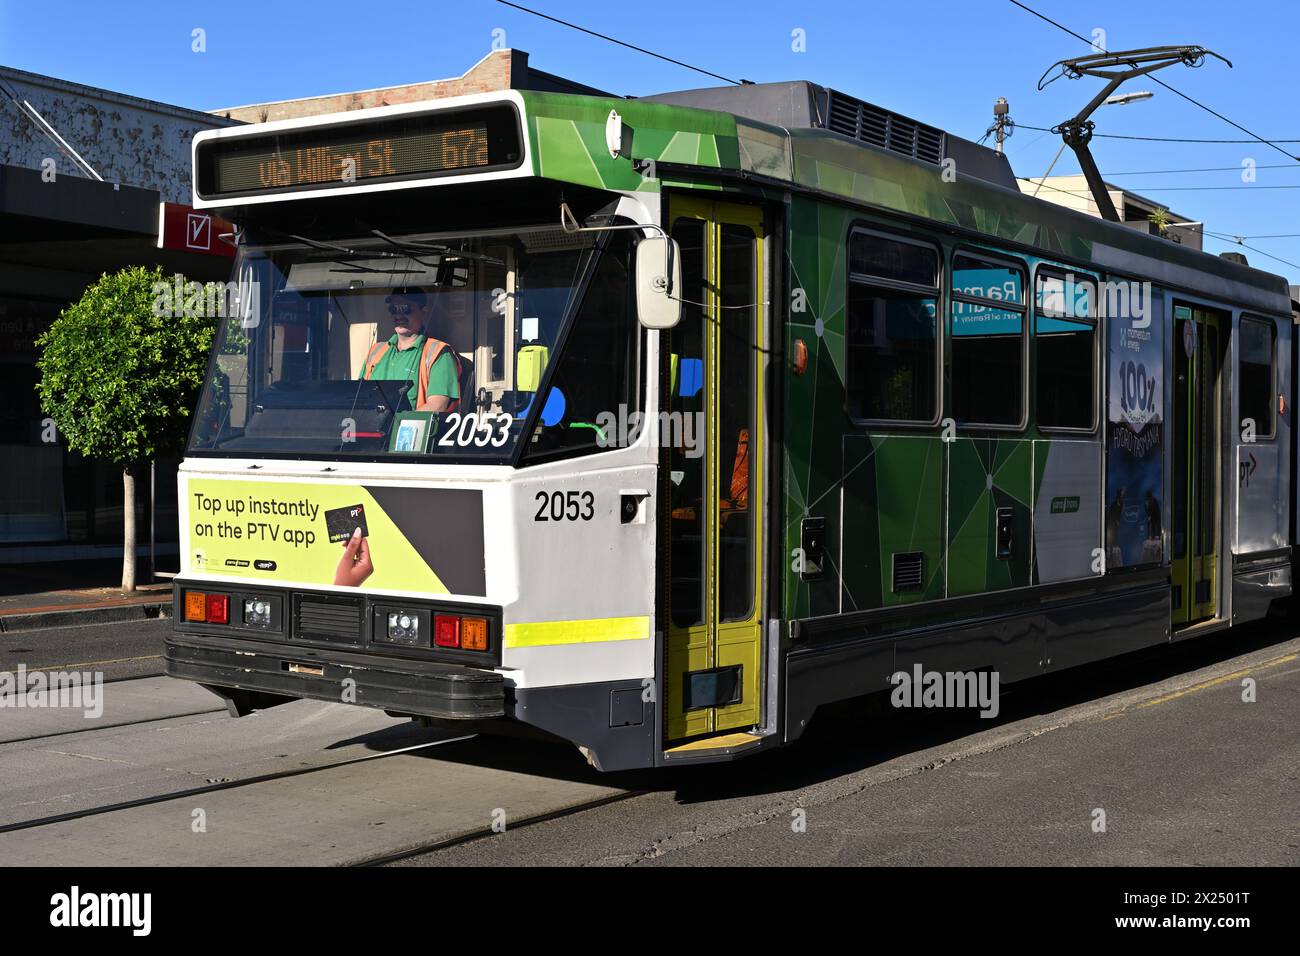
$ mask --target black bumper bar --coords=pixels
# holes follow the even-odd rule
[[[240,702],[263,701],[253,707],[267,706],[270,698],[301,698],[353,703],[399,713],[444,718],[488,718],[505,716],[505,681],[499,673],[457,665],[381,657],[342,651],[287,646],[282,644],[174,632],[166,636],[164,662],[167,675],[198,682],[224,697],[233,712],[245,712]],[[356,685],[343,684],[350,677]]]

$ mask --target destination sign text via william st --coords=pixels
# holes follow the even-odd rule
[[[512,168],[521,161],[518,123],[514,109],[509,104],[465,111],[406,116],[340,124],[329,128],[256,136],[213,139],[198,146],[199,192],[205,198],[247,195]]]

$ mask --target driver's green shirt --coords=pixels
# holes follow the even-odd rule
[[[397,337],[395,333],[388,341],[388,348],[379,359],[370,378],[374,380],[399,381],[409,381],[413,383],[408,393],[412,408],[417,405],[419,368],[426,338],[423,334],[418,336],[411,347],[404,349],[397,348]],[[447,348],[438,356],[430,370],[427,391],[428,396],[442,395],[454,399],[460,398],[454,359]],[[357,378],[365,378],[364,364]]]

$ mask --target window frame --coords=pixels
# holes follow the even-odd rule
[[[1101,342],[1103,335],[1103,311],[1101,297],[1102,280],[1099,275],[1049,263],[1036,263],[1032,273],[1033,287],[1033,345],[1034,411],[1035,425],[1039,431],[1048,434],[1081,435],[1096,435],[1100,422],[1099,408],[1103,389],[1101,385]],[[1040,373],[1037,344],[1038,334],[1037,322],[1040,317],[1057,318],[1082,324],[1091,324],[1093,331],[1092,366],[1091,426],[1085,428],[1043,424],[1040,418],[1038,404],[1038,377]],[[1085,318],[1048,315],[1040,310],[1038,303],[1038,284],[1040,275],[1056,276],[1064,282],[1069,274],[1090,281],[1093,289],[1093,313]]]
[[[1277,407],[1278,385],[1278,331],[1276,319],[1244,311],[1239,314],[1234,374],[1235,396],[1238,410],[1237,435],[1240,440],[1241,386],[1241,364],[1240,328],[1249,322],[1266,326],[1270,332],[1270,388],[1268,401],[1271,429],[1266,435],[1257,428],[1254,441],[1275,441],[1278,436],[1278,411]]]
[[[959,431],[979,431],[1024,432],[1029,426],[1029,406],[1028,385],[1030,368],[1029,357],[1029,326],[1031,315],[1028,303],[1030,284],[1034,274],[1027,262],[1010,254],[970,244],[958,244],[949,251],[947,288],[949,292],[945,328],[947,338],[952,341],[953,306],[958,302],[1020,312],[1021,317],[1020,348],[1021,373],[1020,414],[1018,423],[1001,423],[961,422],[957,419],[955,406],[948,409]],[[956,259],[962,255],[983,260],[996,265],[1001,264],[1020,272],[1024,301],[1017,303],[971,295],[957,290],[955,286]],[[955,356],[955,351],[950,343],[949,354]],[[950,400],[955,403],[955,396]]]
[[[943,367],[944,357],[943,332],[938,313],[944,308],[942,280],[945,266],[944,249],[939,243],[924,238],[886,231],[868,223],[859,221],[850,223],[844,248],[846,268],[844,340],[844,366],[845,414],[853,425],[863,427],[917,429],[933,428],[939,425],[943,417]],[[855,415],[849,406],[850,361],[848,343],[849,293],[853,285],[933,297],[936,309],[933,354],[934,372],[933,405],[934,413],[929,420],[865,418]],[[903,280],[883,278],[865,273],[851,272],[851,249],[854,239],[859,235],[872,237],[922,248],[935,254],[935,284],[929,287]]]
[[[584,277],[572,306],[574,312],[554,346],[554,357],[549,360],[525,419],[521,439],[509,463],[516,470],[566,460],[624,451],[626,446],[568,446],[537,452],[531,451],[532,435],[540,422],[546,399],[558,375],[586,305],[589,294],[616,234],[611,231],[600,234],[597,242],[597,259]],[[624,357],[631,375],[627,408],[644,410],[646,405],[646,331],[635,318],[635,255],[640,238],[630,238],[627,252],[628,284],[627,290],[628,310],[625,318],[633,322],[634,328],[628,332],[628,354]],[[519,320],[516,316],[515,327],[517,332]]]

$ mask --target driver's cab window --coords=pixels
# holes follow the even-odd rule
[[[202,395],[190,446],[196,452],[310,455],[408,455],[510,459],[524,440],[539,453],[593,445],[598,415],[618,412],[636,361],[624,351],[629,337],[628,237],[621,235],[607,244],[614,252],[601,257],[594,234],[568,235],[551,225],[473,236],[443,237],[427,235],[333,240],[298,237],[271,245],[242,244],[236,264],[240,293],[237,313],[219,325],[213,369]],[[534,428],[532,413],[547,402],[550,410]],[[602,275],[591,276],[599,260]]]
[[[340,381],[362,377],[377,345],[395,341],[400,320],[423,314],[418,334],[445,343],[458,359],[457,390],[461,410],[474,403],[482,386],[489,403],[500,395],[504,381],[508,317],[504,306],[507,272],[504,260],[479,262],[466,260],[424,274],[418,265],[404,264],[405,285],[365,289],[366,279],[357,279],[345,290],[311,288],[323,283],[318,273],[331,263],[296,264],[285,286],[271,303],[274,319],[262,384],[324,380]],[[362,262],[357,269],[374,267]]]

